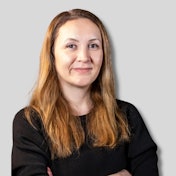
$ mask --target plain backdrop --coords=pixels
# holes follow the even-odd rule
[[[113,60],[117,84],[117,94],[119,98],[130,102],[136,106],[140,112],[151,134],[158,146],[159,166],[161,176],[175,175],[175,165],[174,161],[176,154],[175,150],[176,146],[175,136],[176,132],[175,128],[176,108],[176,32],[176,5],[174,0],[149,0],[145,1],[137,0],[101,0],[97,1],[69,0],[32,0],[28,1],[20,0],[11,1],[7,0],[0,3],[0,131],[0,175],[11,175],[11,158],[12,136],[12,123],[15,113],[27,104],[29,99],[31,90],[35,82],[38,72],[40,50],[46,30],[52,18],[63,10],[69,10],[73,8],[83,8],[94,12],[104,23],[109,33],[113,46]]]

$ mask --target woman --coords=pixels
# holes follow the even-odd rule
[[[38,79],[30,101],[29,105],[18,112],[15,116],[13,123],[12,176],[46,175],[63,176],[96,176],[119,175],[128,176],[132,175],[137,176],[158,176],[157,159],[157,147],[155,143],[152,139],[138,111],[132,104],[116,99],[111,59],[111,50],[108,36],[105,28],[100,19],[90,12],[82,9],[75,9],[60,13],[51,21],[46,34],[40,56],[40,69]]]

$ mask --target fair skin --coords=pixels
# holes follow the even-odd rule
[[[103,58],[102,41],[100,32],[97,26],[88,19],[80,18],[81,19],[72,20],[65,23],[59,30],[58,37],[56,38],[55,45],[54,56],[55,54],[55,64],[58,76],[64,95],[69,102],[71,106],[74,111],[75,115],[80,115],[87,114],[90,110],[92,106],[92,103],[90,99],[89,88],[92,83],[97,77],[99,73],[102,64]]]
[[[124,169],[125,170],[121,170],[120,172],[113,174],[107,176],[132,176],[128,171]]]
[[[109,175],[107,176],[132,176],[128,171],[124,169],[124,170],[121,171],[117,173]],[[47,170],[48,176],[53,176],[52,172],[51,172],[50,168],[47,168]]]
[[[59,30],[58,35],[55,42],[54,52],[55,58],[55,65],[58,76],[59,81],[64,95],[70,104],[72,108],[75,115],[83,115],[88,113],[92,107],[92,103],[90,97],[90,93],[89,89],[91,84],[95,81],[100,71],[102,65],[103,57],[102,40],[99,28],[92,22],[89,19],[81,18],[80,19],[72,20],[65,23]],[[109,175],[110,176],[131,176],[128,171],[124,170],[115,174]],[[53,176],[50,168],[47,168],[48,175]]]

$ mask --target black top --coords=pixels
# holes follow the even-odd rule
[[[157,147],[155,143],[152,139],[141,116],[135,106],[129,103],[123,101],[117,100],[118,104],[122,111],[126,114],[131,131],[132,136],[130,142],[122,143],[112,150],[101,147],[102,148],[92,148],[86,143],[80,148],[79,152],[75,152],[70,156],[64,159],[62,158],[57,158],[53,160],[50,159],[50,153],[46,139],[45,141],[46,136],[40,120],[37,118],[37,114],[34,114],[33,117],[34,122],[37,129],[33,128],[28,122],[25,118],[24,109],[20,110],[15,116],[13,123],[13,137],[12,160],[12,176],[47,176],[47,166],[49,166],[53,172],[53,176],[106,176],[117,172],[123,169],[127,169],[134,176],[158,176],[157,156],[156,151],[157,151]],[[82,121],[82,125],[85,126],[86,116],[80,117]]]

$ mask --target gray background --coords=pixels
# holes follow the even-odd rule
[[[11,158],[12,136],[12,121],[14,116],[18,110],[25,106],[29,99],[30,92],[37,76],[40,50],[46,30],[50,22],[55,15],[63,10],[68,10],[74,8],[82,8],[90,10],[99,16],[105,24],[110,34],[113,45],[114,66],[117,77],[117,93],[119,98],[133,103],[140,111],[154,139],[159,147],[159,162],[160,172],[162,176],[175,175],[174,163],[172,158],[175,154],[176,143],[175,140],[175,116],[176,85],[175,81],[176,71],[175,67],[176,53],[176,6],[174,0],[149,0],[145,1],[137,0],[117,0],[100,1],[66,0],[45,0],[29,1],[19,0],[11,1],[7,0],[0,4],[0,110],[0,131],[1,142],[0,159],[0,171],[1,175],[11,175]]]

